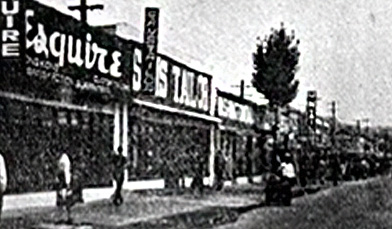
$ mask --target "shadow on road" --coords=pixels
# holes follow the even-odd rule
[[[261,202],[257,204],[246,205],[248,206],[235,207],[221,206],[207,207],[199,210],[177,214],[150,221],[143,222],[139,222],[116,228],[149,228],[153,229],[172,228],[210,228],[216,226],[235,222],[240,215],[248,212],[262,207],[266,207],[265,202]],[[320,189],[320,187],[309,187],[305,189],[300,188],[293,192],[294,197],[299,197],[305,195],[305,193],[310,194],[317,193]]]
[[[259,204],[254,204],[246,206],[236,207],[219,206],[213,207],[209,207],[205,208],[195,211],[182,213],[170,216],[164,217],[159,219],[146,222],[139,222],[122,227],[118,228],[149,228],[153,229],[172,228],[207,228],[228,223],[234,222],[238,219],[239,215],[258,208],[265,206],[264,202]]]

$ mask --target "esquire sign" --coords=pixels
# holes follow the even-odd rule
[[[130,67],[132,63],[133,43],[107,33],[101,29],[92,27],[80,22],[72,17],[63,14],[52,8],[40,4],[35,1],[9,1],[1,0],[0,20],[4,26],[0,27],[2,35],[2,60],[8,57],[19,57],[23,64],[23,70],[26,79],[37,82],[50,81],[71,86],[77,89],[107,90],[111,87],[130,90]],[[22,20],[14,20],[15,15],[22,15]],[[23,52],[18,48],[23,47]]]
[[[42,23],[49,20],[39,17],[35,17],[36,12],[32,9],[26,9],[26,47],[27,55],[41,56],[45,59],[52,60],[52,63],[60,68],[63,68],[67,65],[74,67],[76,66],[85,68],[87,70],[95,69],[98,74],[113,78],[120,78],[122,75],[121,68],[121,61],[122,53],[112,47],[104,47],[93,40],[91,33],[87,30],[84,38],[83,34],[77,35],[72,34],[71,30],[67,31],[67,25],[58,24],[59,28],[53,28],[56,24],[51,21],[50,25]]]

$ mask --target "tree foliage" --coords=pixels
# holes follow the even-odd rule
[[[280,107],[288,104],[296,97],[299,83],[299,81],[294,79],[298,68],[298,64],[300,53],[298,50],[299,40],[295,40],[294,30],[291,35],[288,35],[282,23],[280,30],[273,29],[271,34],[265,37],[262,42],[258,37],[259,42],[255,53],[253,53],[254,69],[252,84],[256,88],[258,92],[262,93],[269,102],[270,107]]]

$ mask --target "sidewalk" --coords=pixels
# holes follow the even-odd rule
[[[257,206],[261,201],[261,197],[262,187],[255,185],[235,185],[237,186],[227,187],[221,192],[206,191],[205,195],[193,195],[190,191],[180,195],[168,195],[163,191],[145,191],[141,192],[133,191],[124,191],[124,204],[119,207],[115,207],[107,198],[103,200],[95,200],[112,193],[108,191],[101,192],[101,196],[95,196],[91,193],[91,197],[85,196],[87,203],[75,206],[72,210],[72,217],[75,225],[86,224],[92,225],[96,228],[201,228],[198,226],[209,225],[234,220],[240,210],[250,206]],[[2,217],[3,225],[1,228],[33,228],[45,222],[52,223],[56,222],[61,218],[63,213],[56,208],[45,205],[44,207],[25,208],[21,209],[17,208],[5,210]],[[8,204],[13,203],[28,201],[28,196],[22,198],[8,197]],[[47,196],[49,201],[54,201],[54,192],[48,194],[36,194],[38,195]]]
[[[48,207],[55,206],[56,200],[56,194],[53,190],[52,192],[45,192],[31,193],[12,195],[4,195],[3,211],[9,211],[18,210],[26,208],[44,207]],[[83,190],[83,195],[85,202],[90,202],[109,198],[113,192],[113,188],[100,188],[98,189],[87,189]]]

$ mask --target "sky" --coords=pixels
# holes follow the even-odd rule
[[[369,119],[369,125],[384,125],[392,126],[392,48],[392,17],[389,16],[392,10],[392,4],[384,0],[316,0],[235,0],[98,0],[87,0],[88,4],[102,3],[105,7],[103,11],[93,11],[88,14],[88,22],[93,25],[118,24],[118,35],[142,42],[143,22],[143,11],[146,6],[160,7],[160,24],[158,52],[166,54],[195,68],[213,75],[214,83],[221,89],[235,93],[239,92],[238,85],[243,78],[249,87],[253,71],[252,54],[256,49],[256,38],[268,35],[272,28],[279,28],[282,21],[289,31],[293,30],[300,41],[299,49],[301,53],[299,68],[296,77],[300,82],[299,91],[296,99],[290,105],[296,108],[305,111],[307,90],[316,90],[320,99],[317,106],[319,116],[330,116],[331,103],[334,99],[337,104],[337,116],[340,121],[353,124],[358,120]],[[79,17],[77,12],[70,12],[66,6],[78,4],[80,0],[38,0],[46,5],[53,6],[64,13]],[[244,92],[256,101],[260,99],[254,89],[248,87]]]

